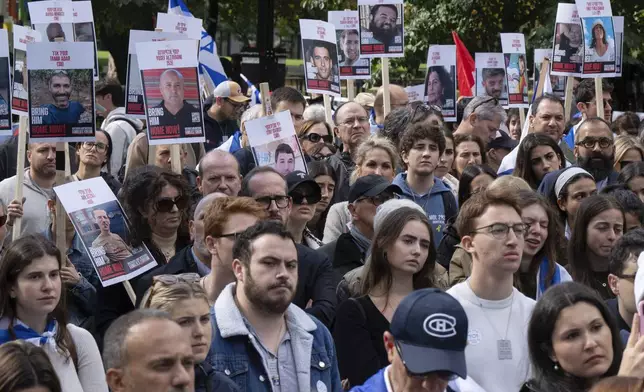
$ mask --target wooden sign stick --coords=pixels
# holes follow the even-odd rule
[[[262,107],[262,116],[269,116],[273,114],[270,98],[270,88],[268,82],[263,82],[265,83],[260,83],[260,96]]]
[[[604,119],[604,106],[603,93],[602,78],[600,77],[596,77],[595,80],[595,96],[597,111],[597,117]]]
[[[55,184],[58,186],[65,184],[68,175],[71,175],[71,171],[69,159],[69,151],[67,142],[56,142],[56,167],[57,165]],[[55,240],[56,246],[63,256],[67,254],[66,227],[67,222],[65,210],[59,198],[56,198],[56,206],[55,215],[56,222],[55,229]],[[64,42],[64,38],[55,38],[55,42]]]
[[[332,111],[330,96],[324,93],[323,97],[325,112],[325,119],[328,124],[333,124]]]
[[[383,98],[384,112],[384,118],[388,115],[391,110],[390,94],[389,89],[389,58],[381,58],[382,66],[381,70],[382,74]]]
[[[573,98],[573,93],[574,77],[569,75],[566,79],[566,87],[564,99],[564,114],[566,124],[570,120],[571,114],[571,110]]]
[[[348,101],[353,101],[355,98],[355,81],[353,80],[346,80],[347,84],[347,95]]]

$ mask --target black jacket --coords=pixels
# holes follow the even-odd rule
[[[13,136],[0,145],[0,181],[13,176],[16,175],[17,165],[17,158],[18,136]],[[70,159],[70,165],[71,173],[76,173],[78,169],[78,164],[75,159]],[[69,154],[72,158],[76,156],[76,150],[71,143],[68,144]],[[25,167],[29,167],[29,162],[28,162],[25,153]]]
[[[343,233],[338,238],[338,239],[325,245],[318,249],[318,252],[324,253],[331,261],[333,269],[333,287],[336,288],[346,273],[354,269],[364,265],[364,255],[354,241],[352,235],[349,233]]]
[[[121,184],[115,177],[110,174],[105,172],[101,172],[100,174],[101,176],[115,195],[119,195],[118,194],[121,188]]]
[[[334,170],[336,179],[336,185],[334,195],[331,204],[348,200],[350,187],[349,180],[352,173],[355,168],[355,164],[352,159],[349,153],[338,151],[328,159],[328,162]]]
[[[237,385],[229,378],[225,374],[215,371],[207,361],[202,362],[202,363],[195,365],[194,371],[195,377],[195,392],[238,392],[240,391]]]
[[[242,177],[249,173],[256,166],[254,157],[249,147],[245,147],[238,150],[233,153],[234,157],[237,159],[239,166],[240,174]]]
[[[235,132],[239,129],[237,121],[229,120],[220,123],[211,117],[208,113],[208,111],[212,105],[212,103],[204,105],[204,110],[203,114],[205,130],[205,140],[204,147],[206,152],[207,152],[220,146],[224,141],[224,137],[232,137]]]
[[[325,255],[300,244],[296,244],[299,265],[298,266],[298,283],[296,293],[292,303],[314,316],[328,328],[332,326],[335,315],[336,299],[335,288],[333,284],[333,272],[331,264]],[[308,300],[312,300],[312,306],[307,309]]]
[[[455,251],[455,247],[460,243],[460,237],[455,227],[454,228],[455,217],[451,217],[446,223],[446,227],[443,231],[443,236],[440,242],[439,246],[437,250],[437,262],[449,271],[449,267],[451,259]]]

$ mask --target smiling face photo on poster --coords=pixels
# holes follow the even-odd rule
[[[586,48],[586,62],[615,62],[615,45],[613,24],[611,17],[595,17],[593,18],[583,18],[582,22],[584,26],[584,37]]]
[[[311,79],[323,80],[331,82],[336,82],[337,72],[337,64],[335,64],[333,59],[338,57],[335,53],[335,48],[326,41],[318,40],[304,40],[305,46],[307,49],[306,54],[308,78]]]

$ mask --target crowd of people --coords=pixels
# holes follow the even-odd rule
[[[66,220],[66,252],[56,247],[56,144],[29,143],[23,184],[16,184],[16,137],[0,145],[0,239],[4,244],[0,261],[0,391],[96,392],[197,391],[471,391],[506,392],[644,391],[644,348],[637,308],[644,295],[644,284],[638,284],[638,259],[644,247],[644,146],[638,137],[644,128],[630,113],[612,121],[611,84],[603,80],[604,97],[595,97],[595,79],[584,79],[575,89],[575,113],[565,113],[563,100],[547,93],[534,100],[522,130],[517,111],[506,111],[493,96],[460,100],[457,123],[445,123],[437,107],[409,101],[403,86],[391,85],[338,106],[328,124],[323,108],[309,104],[298,90],[285,86],[272,91],[270,105],[275,113],[289,110],[308,168],[283,175],[278,162],[256,167],[244,124],[262,115],[260,104],[252,107],[231,80],[217,86],[204,108],[206,143],[181,145],[181,173],[172,172],[170,146],[148,146],[144,123],[123,114],[123,91],[118,82],[101,81],[95,89],[104,122],[94,141],[71,145],[73,182],[102,177],[120,201],[130,226],[127,238],[115,240],[107,211],[95,210],[90,223],[100,233],[94,241],[107,248],[110,260],[122,260],[144,244],[158,265],[128,282],[135,296],[121,283],[104,287],[74,226]],[[22,233],[14,239],[11,228],[20,218]],[[391,113],[383,112],[384,94],[390,94]],[[597,117],[597,99],[604,100],[604,114]],[[23,200],[13,199],[17,186],[23,186]]]

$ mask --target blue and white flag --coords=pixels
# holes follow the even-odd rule
[[[226,75],[219,57],[217,51],[216,41],[202,28],[201,35],[199,57],[200,68],[199,68],[201,73],[205,72],[216,86],[220,83],[228,79]],[[189,17],[193,17],[183,0],[168,0],[168,13],[172,13]]]
[[[257,104],[261,104],[261,100],[260,91],[255,86],[244,74],[240,74],[241,77],[247,85],[249,90],[250,90],[250,99],[249,106],[253,106]]]

